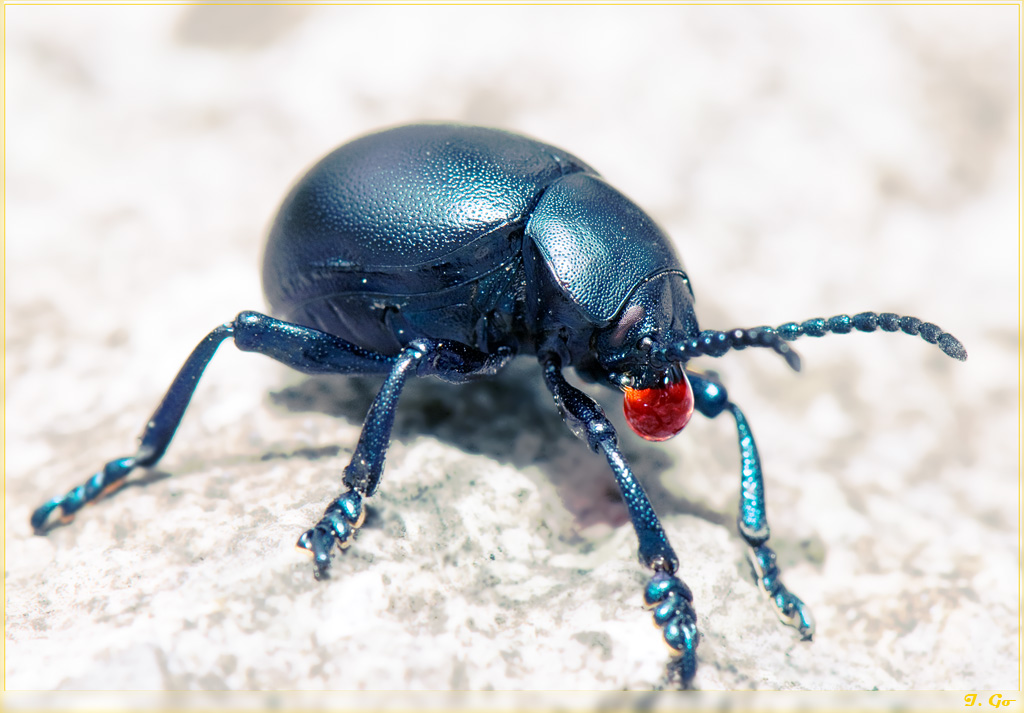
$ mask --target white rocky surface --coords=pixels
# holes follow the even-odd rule
[[[674,238],[694,281],[703,326],[724,329],[875,309],[937,321],[964,341],[971,359],[958,364],[916,338],[879,334],[798,341],[805,372],[796,376],[772,353],[736,353],[713,364],[752,423],[766,468],[772,538],[788,585],[811,606],[819,626],[812,644],[780,625],[753,585],[734,526],[739,476],[732,424],[696,418],[679,439],[652,445],[623,432],[623,446],[683,560],[681,574],[693,590],[701,629],[699,689],[1010,689],[1018,687],[1017,452],[1016,16],[1013,7],[127,7],[7,7],[5,670],[7,691],[126,690],[652,689],[660,685],[667,653],[639,598],[647,574],[635,561],[636,542],[609,472],[561,423],[532,362],[524,358],[497,381],[458,387],[427,380],[407,388],[373,515],[328,582],[317,582],[294,542],[335,493],[376,384],[373,379],[306,378],[226,344],[211,365],[174,443],[160,466],[44,538],[31,534],[28,515],[43,500],[81,482],[107,459],[124,455],[190,348],[212,327],[262,303],[258,274],[261,236],[291,181],[329,148],[374,128],[417,120],[452,120],[520,130],[578,154],[649,211]],[[59,693],[44,699],[7,694],[6,705],[81,705],[106,699]],[[607,390],[598,394],[621,426],[619,398]]]

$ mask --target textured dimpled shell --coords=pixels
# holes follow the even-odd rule
[[[619,311],[631,293],[643,280],[667,271],[681,271],[682,264],[672,249],[670,240],[643,211],[625,196],[598,176],[584,172],[563,177],[546,191],[534,211],[527,226],[527,232],[542,254],[565,294],[595,323],[608,322]]]
[[[351,289],[347,277],[377,269],[436,272],[436,266],[448,256],[487,235],[521,226],[546,187],[565,173],[593,170],[570,154],[532,139],[493,129],[446,124],[405,126],[375,133],[345,144],[321,160],[298,182],[284,202],[270,233],[264,258],[264,289],[270,305],[287,313],[288,306],[322,297],[331,291]]]

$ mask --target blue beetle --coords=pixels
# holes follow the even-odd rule
[[[399,396],[407,377],[432,375],[453,383],[493,375],[518,354],[536,355],[560,415],[575,435],[608,459],[638,536],[640,562],[654,572],[643,596],[673,653],[667,672],[688,686],[696,672],[698,634],[691,592],[676,574],[679,562],[647,497],[617,445],[615,429],[594,400],[565,380],[562,369],[572,366],[583,379],[622,390],[627,423],[642,437],[660,441],[679,433],[696,410],[710,419],[728,410],[736,421],[742,466],[738,530],[749,546],[754,576],[782,620],[810,639],[815,628],[809,609],[783,585],[768,538],[762,470],[749,425],[716,377],[687,368],[689,358],[751,347],[771,347],[797,371],[801,361],[787,343],[799,337],[881,330],[918,335],[958,360],[967,359],[961,342],[935,325],[890,313],[866,313],[722,332],[698,328],[691,283],[667,236],[644,212],[583,161],[556,147],[501,130],[452,124],[422,124],[390,129],[358,138],[327,155],[298,182],[285,199],[270,232],[264,256],[263,287],[274,317],[248,310],[215,329],[193,350],[146,426],[135,455],[112,460],[84,484],[41,505],[30,518],[34,530],[44,534],[56,508],[67,521],[86,504],[123,483],[133,468],[154,466],[168,447],[204,369],[222,341],[232,337],[238,349],[264,354],[304,373],[385,374],[386,378],[367,415],[356,449],[342,479],[347,489],[328,505],[321,520],[299,538],[298,545],[312,553],[317,578],[326,576],[334,547],[347,548],[365,517],[364,501],[378,488]]]

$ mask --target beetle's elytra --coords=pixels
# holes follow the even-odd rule
[[[432,375],[453,383],[493,375],[516,355],[535,355],[563,420],[593,451],[604,454],[621,490],[638,538],[640,563],[654,572],[643,598],[673,652],[668,673],[688,686],[696,671],[698,635],[692,594],[677,574],[677,558],[648,499],[616,444],[616,432],[593,399],[564,380],[563,369],[572,366],[585,381],[623,390],[626,419],[642,437],[661,441],[681,431],[695,410],[710,418],[729,410],[736,422],[742,463],[739,532],[747,542],[758,585],[768,594],[780,618],[809,639],[815,629],[808,607],[783,586],[768,539],[762,472],[749,424],[716,378],[689,369],[689,358],[751,347],[771,347],[799,370],[799,358],[787,343],[799,337],[877,330],[918,335],[958,360],[967,359],[961,343],[933,324],[895,314],[866,312],[768,327],[717,331],[699,330],[690,281],[664,232],[638,207],[574,155],[532,139],[495,129],[447,124],[425,124],[395,128],[359,138],[330,153],[299,180],[284,201],[271,230],[264,254],[263,286],[274,317],[248,310],[210,332],[192,352],[144,429],[136,454],[110,461],[82,485],[45,503],[32,514],[31,525],[42,534],[56,509],[68,520],[83,506],[117,485],[135,468],[153,466],[167,449],[202,373],[221,342],[230,337],[241,350],[262,353],[305,373],[387,374],[369,410],[354,454],[342,477],[346,490],[327,506],[323,518],[299,538],[298,545],[312,553],[318,578],[328,572],[333,548],[350,545],[366,514],[364,502],[379,485],[398,400],[407,377]]]

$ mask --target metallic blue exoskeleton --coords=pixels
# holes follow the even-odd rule
[[[689,279],[663,231],[641,210],[577,157],[550,145],[500,130],[447,124],[405,126],[365,136],[339,148],[315,165],[288,194],[270,232],[264,258],[263,285],[274,317],[247,311],[213,330],[190,355],[143,431],[136,454],[110,461],[86,483],[36,509],[30,521],[37,532],[45,532],[50,514],[59,508],[65,519],[118,484],[135,468],[155,465],[167,448],[205,368],[220,343],[230,336],[241,350],[262,353],[305,373],[386,374],[385,382],[369,410],[352,460],[343,473],[346,491],[328,505],[322,519],[299,538],[299,546],[313,553],[317,576],[326,575],[334,547],[347,548],[365,516],[364,502],[378,487],[398,399],[407,377],[432,375],[453,382],[493,375],[517,354],[536,355],[559,412],[574,434],[608,459],[638,535],[640,563],[654,571],[643,597],[675,655],[668,672],[687,686],[695,675],[698,635],[690,590],[675,574],[680,564],[643,490],[617,446],[615,430],[594,400],[565,381],[562,370],[570,365],[585,379],[623,390],[627,421],[643,437],[660,441],[680,431],[695,409],[710,419],[727,410],[736,420],[742,465],[739,531],[749,545],[755,577],[782,620],[810,639],[814,628],[809,609],[782,584],[768,540],[762,472],[756,446],[744,415],[713,376],[689,370],[687,360],[698,355],[721,356],[731,349],[771,347],[799,370],[799,359],[786,343],[798,337],[881,329],[919,335],[957,360],[967,358],[961,343],[935,325],[889,313],[869,313],[723,332],[698,329]]]

